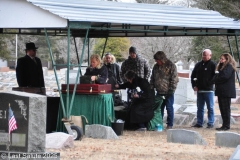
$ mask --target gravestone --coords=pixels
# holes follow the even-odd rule
[[[234,152],[231,156],[229,160],[239,160],[240,158],[240,145],[238,145]]]
[[[240,89],[236,89],[236,95],[239,96],[240,96]]]
[[[215,135],[216,139],[215,137],[215,144],[216,146],[231,147],[237,147],[240,143],[240,134],[239,134],[232,132],[216,132]]]
[[[8,144],[10,144],[9,148],[9,152],[21,152],[34,153],[45,152],[46,123],[46,110],[47,100],[46,96],[41,95],[15,91],[8,92],[0,92],[0,138],[1,136],[0,143],[0,151],[7,151]],[[12,131],[9,137],[8,128],[9,128],[8,124],[8,120],[9,106],[10,106],[16,121],[17,125],[17,129]],[[10,139],[10,143],[9,142]]]
[[[206,127],[209,125],[206,123],[208,123],[208,119],[207,115],[205,115],[203,121],[203,126]],[[213,117],[215,117],[214,120],[214,127],[218,127],[219,125],[219,118],[215,116]],[[197,117],[196,116],[190,121],[190,125],[192,126],[196,124],[197,124]]]
[[[216,113],[214,117],[216,118],[214,119],[218,119],[220,125],[221,124],[223,123],[221,115],[217,114]],[[236,123],[235,119],[231,116],[230,117],[230,124],[236,124]]]
[[[167,142],[177,143],[188,144],[192,144],[207,145],[206,141],[200,136],[198,132],[182,129],[170,129],[168,130],[167,131]]]
[[[189,115],[178,114],[174,114],[174,125],[182,126],[183,125],[188,125],[189,123]]]
[[[69,73],[69,84],[75,84],[77,75],[77,73],[79,71],[75,70],[70,70]],[[65,84],[67,84],[67,71],[66,69],[65,76]],[[79,79],[78,82],[76,83],[79,83]]]
[[[107,126],[105,126],[97,124],[92,124],[94,125],[86,125],[85,128],[85,136],[91,138],[109,139],[118,139],[118,137],[111,127]]]
[[[185,104],[187,102],[196,102],[196,95],[195,95],[193,90],[192,87],[190,78],[185,78],[179,77],[179,81],[174,95],[174,103],[179,104]]]
[[[231,115],[234,119],[236,121],[240,121],[240,114],[236,114],[232,113]]]
[[[86,72],[86,68],[88,67],[83,67],[82,65],[81,70],[82,75],[84,75]],[[75,67],[72,69],[78,71],[78,67]]]
[[[42,67],[44,77],[47,76],[48,76],[48,68],[46,67]]]

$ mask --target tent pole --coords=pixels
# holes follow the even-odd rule
[[[105,42],[102,54],[101,58],[103,58],[103,57],[105,50],[108,39],[108,36],[105,41]]]
[[[238,56],[238,61],[240,65],[240,58],[239,60],[240,56],[238,44],[238,38],[236,34],[235,35],[235,39],[236,45]],[[238,72],[236,71],[237,76],[239,84],[240,87],[240,81]],[[238,66],[237,68],[239,68]]]
[[[63,112],[63,116],[66,117],[66,114],[64,105],[62,95],[60,88],[60,87],[57,74],[56,71],[56,64],[55,64],[51,48],[50,43],[47,32],[46,28],[43,30],[45,31],[45,35],[48,46],[49,51],[52,64],[54,71],[55,76],[57,84],[58,90],[60,96],[60,100]]]
[[[88,37],[88,65],[89,67],[90,57],[90,52],[89,41],[90,41]]]
[[[15,67],[16,69],[17,65],[17,63],[18,55],[17,57],[18,52],[17,54],[18,47],[17,49],[18,41],[18,35],[16,33],[16,51],[15,49],[16,54]]]
[[[66,117],[68,120],[70,116],[69,107],[70,109],[69,103],[70,105],[69,100],[69,80],[70,64],[70,26],[68,26],[67,38],[68,42],[67,55],[67,90],[66,105]]]
[[[74,42],[76,53],[78,64],[79,66],[79,56],[77,47],[75,38],[77,37],[72,37],[74,38]],[[80,71],[80,75],[82,75],[81,70]]]
[[[85,47],[87,40],[89,30],[88,28],[85,36],[84,44],[83,45],[81,57],[80,62],[78,66],[78,70],[76,79],[73,92],[72,95],[71,103],[70,104],[69,113],[71,113],[74,100],[77,86],[77,82],[79,81],[79,76],[80,70],[82,63],[84,53]]]

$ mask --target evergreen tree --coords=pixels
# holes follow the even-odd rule
[[[115,56],[116,57],[116,61],[119,62],[123,61],[127,56],[128,54],[128,49],[130,46],[130,42],[128,38],[123,38],[109,37],[105,49],[105,53],[109,52]],[[104,49],[105,39],[103,38],[101,38],[96,40],[96,44],[95,44],[93,53],[96,54],[102,55],[103,47]]]

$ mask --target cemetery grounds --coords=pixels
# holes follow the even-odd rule
[[[195,145],[175,143],[167,143],[167,134],[166,130],[161,132],[151,131],[142,132],[136,131],[128,131],[124,130],[123,135],[119,136],[119,139],[115,140],[97,139],[83,137],[82,141],[74,141],[74,147],[65,149],[47,149],[48,152],[60,152],[61,160],[77,159],[96,160],[129,160],[127,159],[138,160],[144,159],[153,160],[189,160],[187,159],[196,160],[224,160],[229,159],[234,152],[235,148],[220,147],[215,145],[215,135],[216,131],[215,128],[207,129],[205,125],[203,128],[193,128],[189,125],[184,125],[180,126],[174,126],[173,129],[183,129],[195,131],[199,133],[205,141],[206,141],[207,145]],[[11,90],[11,88],[16,86],[15,72],[6,74],[1,72],[1,81],[4,85],[0,85],[0,91]],[[52,89],[56,83],[54,78],[52,74],[47,77],[46,86],[52,90]],[[229,132],[240,134],[240,121],[236,121],[238,124],[232,124]],[[231,104],[235,109],[230,111],[236,114],[240,114],[240,104]],[[215,115],[220,114],[218,107],[218,103],[215,103]],[[60,83],[64,83],[64,79],[62,78]],[[239,89],[239,85],[237,82],[236,85]]]
[[[128,131],[124,130],[123,135],[117,140],[96,139],[83,137],[82,141],[74,141],[74,147],[66,149],[58,150],[52,149],[48,149],[48,151],[60,152],[61,160],[75,159],[98,160],[130,160],[128,159],[137,160],[180,160],[225,160],[230,158],[236,148],[231,148],[216,146],[215,143],[215,135],[216,131],[215,128],[207,129],[205,125],[203,128],[193,128],[190,126],[185,125],[183,126],[174,126],[173,129],[184,129],[198,132],[202,137],[206,141],[207,145],[195,145],[175,143],[167,143],[167,134],[166,130],[162,131],[163,132],[149,131],[144,132],[138,131]],[[229,132],[240,134],[240,122],[236,120],[237,124],[232,124]],[[240,114],[240,104],[231,104],[235,109],[230,112]],[[215,103],[215,114],[220,114],[218,107],[218,103]],[[206,111],[205,114],[206,117]]]

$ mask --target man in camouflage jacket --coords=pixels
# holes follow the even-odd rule
[[[147,61],[138,54],[135,47],[130,47],[129,50],[129,55],[128,59],[127,59],[123,62],[121,66],[121,70],[120,75],[123,81],[126,82],[128,82],[127,81],[124,76],[125,73],[130,70],[134,71],[137,75],[137,76],[145,79],[148,80],[150,76],[151,70]]]
[[[156,63],[153,68],[150,83],[153,88],[156,88],[157,94],[156,96],[164,96],[164,98],[163,102],[161,106],[161,109],[162,119],[164,115],[164,109],[166,105],[166,107],[168,116],[167,117],[167,129],[171,129],[173,125],[174,115],[174,111],[173,107],[174,101],[174,93],[176,89],[178,81],[180,81],[178,79],[177,70],[175,64],[168,59],[166,57],[165,53],[162,51],[158,51],[154,56]]]

